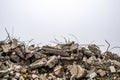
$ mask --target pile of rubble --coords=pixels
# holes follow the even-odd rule
[[[55,46],[46,46],[38,47],[40,46],[31,45],[29,46],[23,43],[22,43],[16,39],[13,39],[9,41],[0,41],[0,80],[120,80],[120,58],[117,54],[113,54],[112,52],[107,51],[104,53],[102,53],[99,47],[94,44],[90,45],[89,45],[86,47],[82,47],[78,44],[73,41],[65,44],[58,44]]]

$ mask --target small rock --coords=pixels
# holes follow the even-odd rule
[[[14,78],[13,78],[10,80],[18,80]],[[4,80],[3,78],[2,80]]]
[[[90,56],[92,57],[88,58],[86,62],[89,64],[92,64],[95,60],[96,59],[95,56]]]
[[[17,39],[13,39],[12,43],[11,48],[12,49],[16,48],[18,46],[18,42]]]
[[[28,60],[30,58],[36,53],[34,49],[33,51],[29,51],[31,52],[27,54],[26,53],[25,60]]]
[[[84,52],[84,56],[85,55],[88,57],[90,57],[94,55],[94,53],[89,50],[85,50]]]
[[[116,71],[118,72],[119,73],[120,73],[120,69]]]
[[[82,61],[86,62],[85,61],[88,59],[86,58],[88,57],[84,56]]]
[[[96,45],[89,45],[88,47],[90,51],[94,53],[95,56],[101,58],[101,52],[100,48]]]
[[[18,65],[14,65],[14,70],[16,71],[20,71],[22,67],[23,66]]]
[[[48,80],[56,80],[56,76],[52,73],[49,73],[49,75]]]
[[[33,74],[37,74],[38,72],[38,70],[34,70],[36,69],[32,70],[31,74],[32,73]]]
[[[70,80],[75,80],[75,75],[72,75],[70,78]]]
[[[39,78],[35,78],[34,80],[41,80]]]
[[[58,76],[62,74],[60,73],[64,72],[60,69],[62,69],[62,66],[56,66],[54,70],[54,74]]]
[[[19,80],[26,80],[22,77],[24,76],[20,76]]]
[[[32,77],[33,79],[38,78],[38,75],[34,74],[32,74]]]
[[[10,71],[9,75],[12,76],[14,75],[14,71]]]
[[[20,62],[20,57],[19,56],[15,54],[11,54],[10,57],[10,58],[12,61],[17,63]]]
[[[25,66],[24,65],[21,69],[22,74],[23,73],[26,73],[27,71],[27,67]]]
[[[19,73],[15,73],[15,78],[18,79],[19,78],[21,74]]]
[[[9,78],[9,77],[8,73],[7,75],[4,75],[4,78]]]
[[[99,47],[95,45],[89,45],[88,47],[90,51],[91,51],[96,54],[100,54],[101,52]]]
[[[92,79],[96,77],[98,75],[94,72],[92,73],[90,73],[90,78]]]
[[[35,45],[31,45],[27,48],[31,51],[35,49]]]
[[[58,78],[55,80],[62,80],[64,79]]]
[[[39,76],[40,80],[47,80],[47,76],[46,78],[47,74],[42,74]]]
[[[115,60],[109,60],[110,62],[115,64],[116,65],[120,67],[120,62]]]
[[[105,76],[106,74],[106,72],[104,70],[100,69],[97,71],[101,77]]]
[[[31,64],[30,63],[30,68],[34,69],[40,67],[41,67],[46,64],[46,59],[44,58],[42,59],[40,59],[36,61]]]
[[[54,67],[54,65],[58,62],[58,58],[55,56],[50,57],[50,60],[47,61],[46,66],[49,66],[50,68]]]
[[[23,59],[24,59],[24,54],[21,50],[21,49],[17,47],[16,49],[15,47],[16,54]]]
[[[70,49],[71,51],[77,49],[79,45],[76,43],[77,44],[73,43],[70,47]]]
[[[5,44],[0,46],[2,47],[2,48],[4,52],[9,52],[10,46],[10,44]]]
[[[42,52],[36,52],[34,55],[34,56],[36,59],[48,57],[46,55],[41,53]]]
[[[85,69],[83,68],[79,65],[73,64],[72,69],[70,71],[71,75],[77,77],[75,78],[79,78],[83,77],[84,73],[85,75]]]

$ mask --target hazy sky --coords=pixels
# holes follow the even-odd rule
[[[0,0],[0,40],[1,40],[5,39],[6,35],[5,28],[4,30],[5,26],[7,29],[14,37],[21,38],[21,40],[27,41],[33,38],[34,42],[38,43],[40,42],[44,44],[46,44],[51,43],[49,42],[55,39],[53,38],[58,38],[60,41],[64,39],[62,36],[75,40],[70,34],[75,35],[78,39],[80,44],[85,43],[90,43],[94,40],[96,41],[93,43],[101,44],[105,44],[104,39],[108,40],[111,44],[112,46],[110,47],[116,46],[120,46],[120,40],[119,36],[120,32],[120,0]],[[120,52],[120,48],[118,51]]]

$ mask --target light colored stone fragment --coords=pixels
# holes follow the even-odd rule
[[[107,60],[110,61],[112,63],[113,63],[118,66],[120,67],[120,62],[119,62],[115,60]]]
[[[106,72],[104,70],[100,69],[97,71],[101,77],[105,76],[106,74]]]
[[[83,68],[79,65],[73,64],[72,69],[70,71],[71,75],[76,77],[77,78],[81,78],[84,74],[85,73],[85,69]]]
[[[47,61],[46,66],[49,66],[50,68],[54,67],[57,62],[58,62],[58,58],[55,56],[53,56]]]
[[[40,67],[41,67],[46,64],[46,59],[44,58],[42,59],[40,59],[36,61],[31,64],[30,63],[30,68],[34,69]]]
[[[62,70],[62,66],[56,66],[54,70],[54,74],[58,76],[59,75],[62,73],[61,68]]]
[[[47,80],[46,74],[42,74],[39,76],[40,80]]]
[[[15,78],[19,79],[17,78],[19,78],[21,74],[20,73],[16,73],[15,76]]]
[[[98,75],[94,72],[92,73],[90,73],[90,78],[92,79],[96,77]]]
[[[38,78],[38,75],[34,74],[32,74],[32,77],[33,79]]]
[[[10,45],[9,44],[8,44],[1,45],[2,48],[4,52],[8,52],[10,48]]]
[[[88,59],[86,58],[88,57],[84,56],[82,61],[86,62],[85,61]]]
[[[109,67],[111,72],[112,73],[116,72],[116,70],[114,66],[111,66]]]
[[[92,64],[94,60],[93,57],[91,57],[87,59],[87,63],[90,64]]]
[[[17,39],[13,39],[11,47],[13,49],[17,47],[18,46],[18,42]]]

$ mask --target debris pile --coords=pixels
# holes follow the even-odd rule
[[[40,46],[31,45],[29,46],[23,43],[22,43],[16,39],[11,39],[13,40],[5,41],[0,41],[0,80],[120,80],[120,58],[117,54],[113,54],[112,52],[107,51],[104,53],[101,52],[100,48],[96,45],[95,44],[89,45],[86,47],[82,47],[78,44],[73,41],[65,44],[58,44],[55,46],[46,46],[38,47]]]

